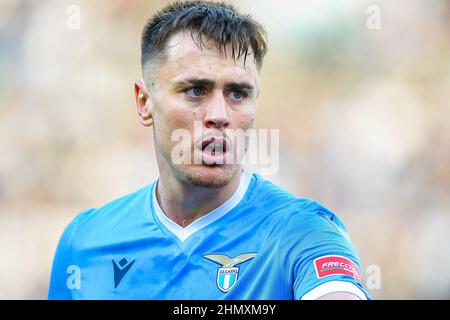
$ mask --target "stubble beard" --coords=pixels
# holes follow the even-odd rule
[[[210,189],[219,189],[225,187],[231,180],[237,169],[237,167],[233,165],[226,165],[226,167],[222,169],[223,171],[219,176],[217,175],[212,176],[204,172],[201,167],[219,167],[219,165],[203,165],[205,164],[191,165],[174,166],[171,164],[171,168],[172,174],[176,175],[176,178],[185,183],[193,186]],[[198,168],[199,170],[195,170]],[[193,167],[195,168],[188,168]]]
[[[228,184],[233,176],[236,170],[234,166],[229,167],[225,168],[223,174],[219,177],[212,177],[205,174],[199,173],[195,171],[187,171],[184,176],[185,176],[186,182],[198,187],[213,189],[218,189],[222,188]],[[213,165],[209,167],[216,167],[219,165]]]

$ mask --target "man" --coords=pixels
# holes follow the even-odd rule
[[[142,66],[143,80],[135,82],[135,95],[139,120],[142,125],[153,128],[159,178],[148,186],[97,209],[90,209],[78,215],[66,229],[60,240],[54,261],[49,292],[49,299],[366,299],[367,295],[361,284],[358,257],[343,225],[335,215],[315,201],[298,198],[261,177],[243,170],[240,146],[230,137],[234,131],[253,129],[259,90],[259,75],[267,48],[265,34],[261,26],[248,16],[242,15],[229,5],[196,1],[175,3],[156,14],[145,26],[142,37]],[[181,129],[192,137],[181,151],[185,161],[174,161],[179,141],[173,139],[173,133]]]

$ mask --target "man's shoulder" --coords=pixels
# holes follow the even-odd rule
[[[317,201],[304,197],[300,197],[295,195],[286,189],[272,181],[262,176],[257,173],[253,173],[253,176],[256,181],[249,201],[253,202],[253,205],[271,211],[275,214],[278,213],[278,214],[286,212],[293,213],[297,213],[301,211],[310,210],[316,208],[323,207]]]
[[[295,207],[304,203],[308,201],[308,199],[298,197],[291,193],[291,192],[272,181],[264,177],[257,173],[253,173],[252,176],[254,178],[255,182],[250,200],[255,201],[255,205],[265,206],[272,207],[288,207],[290,206]]]
[[[74,233],[81,230],[85,232],[94,229],[105,229],[110,226],[119,225],[125,221],[124,217],[127,216],[129,217],[136,213],[148,212],[147,207],[148,209],[149,194],[153,184],[153,182],[135,191],[115,199],[97,208],[90,208],[79,213],[75,217],[65,229],[72,229]]]
[[[340,220],[337,215],[320,202],[306,197],[300,197],[293,194],[284,188],[269,180],[260,176],[259,174],[253,174],[257,181],[253,195],[252,201],[254,206],[260,211],[268,212],[270,217],[273,222],[278,221],[282,222],[285,226],[289,225],[294,227],[301,226],[302,229],[319,227],[324,228],[332,227],[341,230],[346,231],[345,227]]]

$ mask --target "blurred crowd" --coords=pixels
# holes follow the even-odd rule
[[[280,167],[277,174],[267,177],[298,196],[318,200],[342,218],[360,255],[364,280],[370,294],[377,299],[450,299],[450,85],[450,3],[444,0],[372,1],[317,0],[241,1],[228,2],[259,20],[269,32],[269,50],[261,75],[261,94],[258,101],[257,128],[280,129]],[[152,130],[138,125],[133,96],[133,82],[140,77],[140,34],[146,19],[168,2],[159,0],[63,1],[1,0],[0,7],[0,299],[45,299],[54,251],[63,229],[77,213],[89,207],[97,207],[149,183],[158,176],[152,141]],[[367,21],[373,18],[380,19],[374,29]]]

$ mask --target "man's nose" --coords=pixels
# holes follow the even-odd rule
[[[229,125],[229,118],[227,106],[225,99],[222,93],[220,92],[211,97],[211,99],[208,103],[206,112],[204,120],[204,125],[208,128],[227,128]]]

